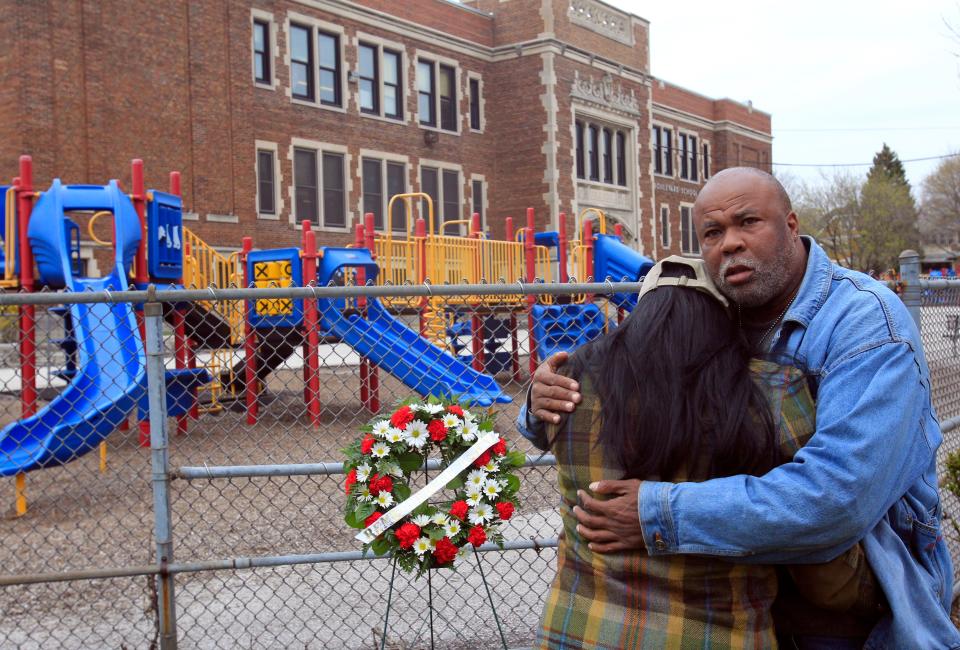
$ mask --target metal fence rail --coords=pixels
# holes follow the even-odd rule
[[[505,549],[488,544],[480,549],[495,605],[510,646],[530,644],[554,570],[559,520],[553,457],[534,451],[514,430],[514,421],[532,368],[549,337],[580,342],[615,324],[624,315],[603,294],[637,292],[639,283],[425,285],[87,293],[0,294],[0,427],[22,420],[21,409],[33,410],[42,426],[57,428],[62,444],[46,445],[29,426],[18,431],[23,454],[0,453],[0,470],[42,453],[44,468],[0,478],[5,519],[0,527],[0,647],[195,647],[199,648],[374,647],[384,633],[390,648],[424,647],[428,638],[424,579],[400,577],[388,629],[383,629],[384,598],[389,580],[389,558],[365,558],[341,518],[344,498],[341,453],[371,416],[433,380],[450,385],[483,374],[512,402],[494,404],[498,432],[529,457],[521,471],[521,508],[507,526]],[[941,455],[960,447],[960,360],[960,281],[912,281],[903,296],[921,323],[945,438]],[[482,579],[473,563],[434,581],[436,646],[448,649],[499,646]],[[23,304],[36,309],[36,399],[25,406],[16,313]],[[258,305],[278,311],[236,341],[229,336],[231,315]],[[318,305],[316,341],[283,319],[286,301],[292,306]],[[417,360],[435,353],[427,345],[441,346],[457,360],[445,376],[435,377]],[[529,330],[544,325],[528,318],[527,294],[562,315],[550,321],[559,331]],[[444,340],[430,343],[418,338],[426,307],[442,320]],[[946,514],[960,516],[960,502],[945,494]],[[960,552],[960,538],[947,526],[952,551]],[[587,295],[598,296],[591,306],[570,303]]]

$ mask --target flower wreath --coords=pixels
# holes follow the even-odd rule
[[[431,397],[425,402],[405,401],[385,420],[382,415],[360,429],[365,435],[345,450],[346,494],[345,521],[351,528],[366,529],[393,507],[411,497],[411,474],[423,468],[432,451],[439,451],[441,471],[466,452],[483,433],[494,431],[494,419],[491,411],[473,412],[455,404]],[[365,546],[379,556],[391,551],[401,569],[409,572],[417,569],[418,575],[433,567],[452,567],[455,559],[466,552],[468,546],[478,547],[488,540],[503,546],[501,523],[510,519],[515,510],[520,482],[512,470],[523,465],[526,456],[521,452],[508,452],[504,438],[498,440],[445,486],[455,491],[452,500],[423,503]]]

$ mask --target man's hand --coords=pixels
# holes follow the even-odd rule
[[[568,354],[564,352],[558,352],[547,359],[539,365],[534,374],[531,389],[531,414],[542,421],[556,424],[560,422],[561,414],[572,412],[577,404],[581,401],[581,395],[577,392],[580,386],[576,381],[558,374],[557,370],[568,360]]]
[[[588,547],[594,552],[605,553],[640,549],[645,547],[638,515],[638,493],[641,481],[635,479],[602,481],[591,484],[590,489],[597,495],[612,495],[610,499],[603,501],[597,500],[581,490],[578,494],[581,505],[574,507],[573,512],[579,523],[577,531],[588,543]]]

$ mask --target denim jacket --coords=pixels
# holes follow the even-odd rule
[[[860,273],[835,266],[812,239],[804,238],[810,252],[803,283],[770,347],[771,359],[796,366],[808,374],[817,402],[817,433],[792,461],[760,477],[738,475],[699,483],[642,482],[637,505],[644,538],[650,555],[681,553],[723,556],[735,561],[757,563],[817,563],[831,560],[861,539],[889,604],[889,611],[870,634],[866,648],[960,648],[960,634],[949,618],[953,579],[951,557],[940,530],[940,511],[935,458],[942,436],[931,402],[930,380],[918,330],[902,301],[881,284]],[[532,439],[525,406],[517,421],[522,434]]]

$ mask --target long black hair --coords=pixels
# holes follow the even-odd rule
[[[750,349],[743,335],[716,299],[694,289],[665,286],[645,295],[621,325],[604,336],[578,349],[570,358],[567,372],[575,379],[587,374],[603,404],[600,441],[607,459],[624,469],[624,478],[674,477],[698,468],[715,477],[744,473],[763,474],[775,464],[776,431],[767,400],[752,380],[749,370]]]

